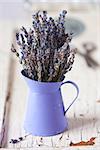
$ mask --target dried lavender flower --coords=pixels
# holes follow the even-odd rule
[[[23,31],[24,34],[26,38],[28,37],[28,33],[26,29],[22,26],[21,31]]]
[[[68,11],[64,10],[60,13],[60,14],[57,20],[55,20],[51,17],[47,17],[47,11],[43,10],[45,11],[41,12],[39,11],[32,15],[33,22],[32,20],[32,28],[30,28],[28,32],[22,25],[22,27],[18,33],[16,33],[16,40],[19,47],[19,50],[15,50],[14,45],[12,45],[11,51],[16,54],[16,55],[19,59],[19,60],[22,65],[25,75],[30,78],[34,80],[49,82],[53,82],[62,81],[64,78],[64,74],[69,71],[70,71],[74,62],[75,52],[74,50],[71,50],[69,43],[71,42],[72,38],[72,33],[68,34],[69,33],[65,33],[65,27],[64,25],[65,21],[65,17]]]

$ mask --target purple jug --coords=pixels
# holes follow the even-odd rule
[[[41,82],[32,80],[24,76],[23,72],[22,70],[22,75],[23,75],[29,87],[29,93],[28,97],[27,106],[24,123],[24,129],[29,133],[36,136],[51,136],[64,132],[67,128],[68,130],[68,122],[66,117],[65,116],[66,113],[73,103],[74,103],[78,96],[79,92],[78,86],[73,82],[72,81],[60,82]],[[77,94],[75,98],[70,105],[65,111],[64,106],[61,93],[61,86],[64,84],[68,84],[66,83],[74,85],[77,91]]]

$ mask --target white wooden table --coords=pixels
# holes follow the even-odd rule
[[[16,59],[11,56],[9,51],[10,47],[10,43],[12,40],[12,30],[15,26],[15,24],[10,23],[6,21],[4,23],[0,22],[0,38],[2,41],[0,44],[0,147],[7,149],[23,149],[46,150],[100,150],[100,66],[96,70],[87,67],[85,60],[81,56],[77,55],[75,61],[72,71],[66,74],[66,80],[70,80],[74,81],[78,84],[80,91],[79,97],[76,102],[68,112],[65,117],[68,117],[69,126],[69,130],[63,133],[56,136],[48,137],[43,137],[42,141],[40,137],[34,137],[30,135],[23,141],[17,144],[13,145],[9,143],[10,139],[19,137],[28,134],[24,131],[23,126],[23,119],[25,110],[27,94],[28,89],[25,83],[20,74],[21,69],[19,63],[17,63]],[[83,51],[82,46],[82,42],[90,41],[95,43],[98,47],[96,52],[94,52],[93,56],[100,64],[100,27],[100,12],[98,13],[99,9],[97,7],[97,10],[86,13],[81,13],[79,14],[75,13],[71,13],[71,17],[76,17],[84,22],[86,26],[85,32],[77,38],[73,40],[73,44],[81,51]],[[65,84],[62,88],[62,91],[64,103],[67,107],[70,103],[74,95],[74,91],[72,87],[67,87]],[[75,143],[82,141],[87,141],[92,137],[96,137],[95,141],[95,145],[91,146],[70,147],[69,145],[71,141]],[[6,26],[5,31],[3,30]],[[21,24],[22,26],[22,21]],[[7,27],[8,24],[8,29]]]

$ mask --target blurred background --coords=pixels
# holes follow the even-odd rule
[[[2,134],[0,134],[0,141],[1,147],[9,147],[9,142],[10,138],[18,136],[23,134],[24,132],[22,129],[22,123],[27,89],[25,84],[20,77],[20,72],[21,68],[20,65],[15,57],[14,58],[11,52],[10,53],[11,44],[15,42],[15,34],[18,29],[22,26],[29,28],[32,24],[32,15],[35,11],[40,10],[47,10],[49,15],[56,18],[63,9],[66,9],[68,12],[65,24],[66,32],[73,32],[73,38],[72,43],[77,49],[77,53],[74,65],[72,71],[66,75],[66,79],[75,80],[73,81],[77,82],[80,88],[80,100],[79,105],[84,107],[80,108],[77,104],[76,107],[78,109],[73,108],[75,112],[78,116],[79,110],[86,113],[88,109],[93,111],[94,115],[94,104],[95,100],[100,99],[100,1],[98,0],[0,0],[0,130]],[[3,132],[5,128],[3,128],[6,123],[6,133]],[[62,89],[65,91],[62,95],[66,95],[66,89]],[[93,104],[93,107],[88,108],[90,104]],[[70,97],[72,93],[68,95]]]
[[[79,46],[79,42],[80,40],[84,42],[87,42],[87,40],[93,42],[99,43],[99,39],[98,38],[99,34],[100,16],[100,1],[98,0],[54,0],[56,1],[50,0],[37,0],[39,1],[33,0],[0,0],[0,52],[5,51],[7,52],[5,53],[9,53],[10,47],[11,47],[11,43],[13,39],[13,33],[16,29],[17,30],[23,25],[26,27],[30,27],[32,21],[32,17],[31,17],[35,10],[47,10],[49,15],[51,15],[55,17],[55,19],[61,10],[65,9],[69,12],[68,13],[66,21],[66,31],[69,32],[71,31],[74,32],[75,37],[73,40],[77,46]],[[78,43],[76,42],[77,40],[78,38]],[[95,39],[93,39],[94,37],[95,35]]]

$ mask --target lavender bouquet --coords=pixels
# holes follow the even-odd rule
[[[72,33],[68,34],[69,33],[65,33],[65,29],[64,25],[65,21],[65,16],[67,12],[68,11],[64,10],[60,14],[57,20],[55,20],[51,17],[48,17],[46,11],[40,12],[41,11],[36,12],[33,16],[32,28],[31,28],[27,31],[23,26],[17,34],[16,32],[16,37],[17,43],[19,47],[19,50],[16,50],[13,44],[12,45],[11,51],[16,54],[16,55],[19,59],[20,63],[22,64],[25,76],[34,80],[45,82],[59,82],[63,80],[64,78],[64,74],[71,70],[74,61],[75,53],[75,49],[71,49],[69,44],[71,41],[72,37]]]

